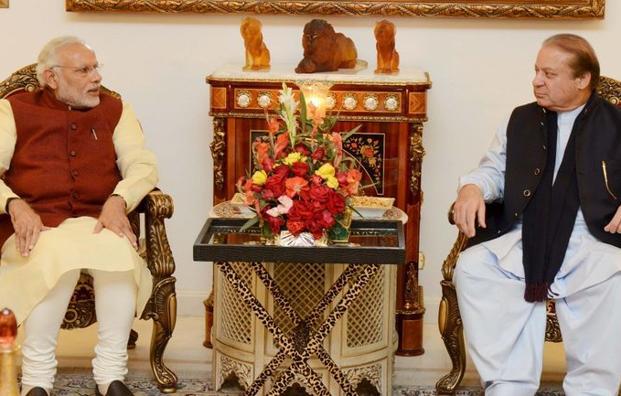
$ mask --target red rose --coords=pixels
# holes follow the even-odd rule
[[[311,158],[318,161],[323,159],[325,155],[325,150],[323,147],[319,147],[311,154]]]
[[[312,233],[314,238],[316,239],[320,239],[323,235],[324,228],[317,221],[313,220],[312,220],[307,223],[307,227],[308,231]]]
[[[335,220],[332,214],[329,210],[324,210],[320,212],[319,212],[317,217],[316,218],[317,221],[322,228],[327,229],[331,227],[335,224]]]
[[[276,197],[280,197],[281,195],[285,194],[286,189],[285,191],[284,181],[281,181],[277,178],[272,177],[268,177],[267,181],[266,182],[263,187],[264,187],[264,191],[266,190],[270,190],[272,195]]]
[[[304,155],[304,156],[308,156],[310,153],[310,151],[305,144],[301,143],[299,143],[295,145],[294,150]]]
[[[327,186],[322,184],[323,185],[319,185],[311,186],[309,193],[309,198],[312,200],[318,201],[323,203],[324,201],[325,203],[328,198],[328,196],[332,190],[328,187]]]
[[[312,211],[315,212],[322,210],[325,208],[325,204],[326,203],[315,200],[310,199],[312,200],[309,200],[308,204]]]
[[[268,224],[273,234],[278,234],[280,231],[281,226],[285,223],[283,219],[280,217],[274,217],[268,214],[264,214],[264,219]]]
[[[264,200],[270,200],[276,198],[274,192],[270,189],[265,188],[265,189],[262,190],[261,194]]]
[[[306,162],[294,162],[291,167],[291,171],[293,172],[295,176],[302,177],[306,176],[308,174],[309,166]]]
[[[306,202],[299,200],[295,200],[292,206],[287,215],[289,219],[303,221],[312,218],[313,214],[312,208],[308,206]]]
[[[293,235],[298,236],[305,228],[305,223],[302,221],[293,220],[289,220],[286,222],[286,226],[290,233],[291,232]]]
[[[344,197],[340,194],[336,192],[332,191],[332,192],[329,196],[326,204],[326,208],[334,215],[339,214],[343,212],[345,208],[345,201]]]
[[[289,167],[284,165],[280,165],[273,169],[272,174],[267,178],[266,182],[263,187],[272,191],[275,197],[279,197],[285,193],[286,189],[285,185],[285,181],[288,175],[289,171]]]
[[[316,175],[312,175],[310,179],[311,183],[315,185],[319,185],[323,183],[323,179],[320,176]]]

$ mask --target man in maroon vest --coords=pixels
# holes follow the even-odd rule
[[[25,337],[22,348],[22,395],[45,396],[52,390],[57,365],[55,354],[57,336],[69,301],[81,271],[86,270],[93,276],[99,331],[93,367],[97,395],[132,395],[123,382],[127,371],[127,341],[135,313],[142,310],[150,293],[151,281],[144,262],[136,252],[137,241],[126,216],[157,183],[157,171],[154,155],[145,148],[141,128],[130,106],[118,99],[101,91],[100,66],[93,50],[76,37],[61,37],[48,42],[39,55],[37,69],[41,89],[12,95],[0,101],[0,240],[2,247],[0,271],[0,305],[12,308],[23,325]]]
[[[593,48],[584,38],[570,34],[560,34],[545,40],[535,62],[535,76],[532,83],[536,101],[516,108],[505,125],[499,129],[490,148],[477,169],[460,179],[460,189],[453,210],[455,222],[461,231],[470,237],[469,246],[460,256],[454,276],[469,352],[481,377],[486,395],[534,395],[539,386],[546,324],[546,299],[555,300],[567,361],[567,374],[562,385],[566,395],[617,395],[621,379],[621,310],[617,308],[621,293],[621,110],[597,95],[596,90],[600,76],[599,64]]]

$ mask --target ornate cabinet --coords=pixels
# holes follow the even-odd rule
[[[296,89],[296,83],[312,81],[333,83],[328,101],[332,114],[339,114],[334,131],[347,131],[360,124],[361,128],[344,142],[344,150],[357,161],[364,175],[363,185],[370,185],[365,190],[365,194],[395,197],[395,205],[404,211],[409,219],[406,225],[406,263],[397,270],[396,323],[399,340],[397,353],[403,355],[417,355],[424,352],[422,345],[422,319],[424,312],[422,289],[418,284],[420,207],[422,203],[421,180],[421,165],[424,154],[422,143],[423,122],[427,121],[426,108],[426,95],[431,83],[427,73],[420,71],[402,71],[394,75],[375,75],[371,69],[310,74],[295,74],[293,64],[286,67],[273,66],[270,71],[244,72],[240,66],[222,68],[207,77],[211,92],[210,114],[213,118],[214,138],[212,142],[214,205],[230,199],[236,191],[236,181],[250,171],[250,146],[255,137],[266,132],[265,114],[278,108],[278,91],[284,83]]]

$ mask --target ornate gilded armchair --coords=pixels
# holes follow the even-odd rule
[[[460,253],[466,245],[467,237],[460,232],[448,256],[445,260],[442,267],[443,280],[441,281],[442,291],[442,299],[440,303],[438,323],[441,335],[452,362],[452,368],[450,372],[442,377],[436,384],[437,394],[453,394],[463,378],[466,364],[466,355],[463,332],[463,327],[458,305],[453,277],[454,270]],[[621,106],[621,82],[607,77],[602,77],[597,91],[601,96],[614,104]],[[554,302],[547,301],[547,316],[546,341],[553,342],[562,342],[560,328],[556,316]],[[449,212],[449,222],[453,224],[452,217]]]
[[[145,232],[145,237],[140,239],[140,254],[146,261],[153,278],[153,291],[140,318],[145,320],[154,319],[150,351],[150,364],[155,378],[161,391],[165,393],[176,392],[177,376],[163,363],[163,354],[174,329],[176,320],[176,304],[175,283],[176,279],[172,276],[175,266],[165,229],[164,220],[171,217],[173,213],[173,203],[171,197],[156,189],[149,193],[129,216],[135,234],[140,238],[141,221]],[[87,327],[96,322],[92,277],[86,273],[82,273],[69,305],[62,328],[70,329]],[[0,83],[0,99],[22,91],[33,91],[39,87],[34,64],[22,68]],[[132,330],[128,346],[131,350],[134,346],[139,334]],[[120,97],[117,93],[104,88],[105,91],[115,96]]]

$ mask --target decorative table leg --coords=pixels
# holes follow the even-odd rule
[[[309,315],[313,320],[317,320],[335,297],[339,295],[350,279],[356,278],[326,320],[320,325],[318,330],[310,334],[311,328],[307,321],[303,320],[293,308],[274,280],[261,263],[250,263],[255,272],[271,294],[276,304],[287,313],[296,326],[292,339],[286,336],[267,311],[257,299],[228,262],[216,262],[217,266],[227,280],[250,309],[273,336],[281,349],[246,391],[244,395],[253,395],[259,392],[265,382],[288,356],[292,358],[292,363],[288,370],[284,372],[272,387],[268,395],[279,395],[285,392],[298,373],[316,395],[330,396],[330,392],[324,384],[319,374],[310,367],[308,360],[312,354],[317,354],[319,358],[326,366],[329,372],[348,396],[355,396],[355,391],[345,374],[332,360],[321,344],[339,319],[340,319],[373,277],[379,270],[379,265],[364,265],[358,266],[350,265],[336,281]]]
[[[277,354],[265,367],[261,373],[254,381],[251,385],[246,391],[247,394],[252,395],[257,394],[268,378],[275,374],[277,368],[280,366],[287,356],[287,355],[284,351],[280,350]]]
[[[341,369],[336,364],[324,348],[319,348],[316,353],[317,357],[326,367],[331,375],[345,392],[346,395],[355,395],[356,393],[354,388],[349,379]]]
[[[302,323],[307,322],[306,327],[308,328],[319,319],[325,310],[347,283],[355,274],[357,270],[356,266],[348,266],[325,294],[320,301],[311,312],[306,320],[303,320],[293,308],[280,289],[274,280],[261,263],[253,262],[252,265],[258,277],[270,292],[274,298],[275,303],[285,312],[296,327]],[[327,367],[329,372],[341,387],[348,394],[355,394],[354,389],[343,372],[338,367],[322,346],[316,353],[321,362]]]

